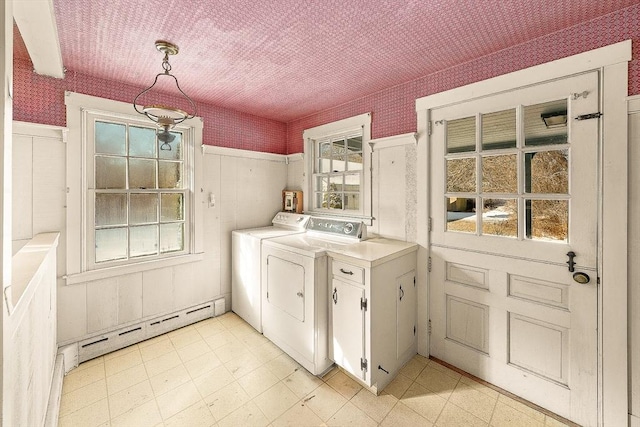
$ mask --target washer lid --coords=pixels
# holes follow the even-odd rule
[[[307,233],[301,234],[296,234],[270,239],[263,242],[264,246],[270,246],[296,253],[305,256],[315,258],[325,255],[327,251],[335,250],[339,250],[354,243],[337,240],[323,239],[312,236]]]

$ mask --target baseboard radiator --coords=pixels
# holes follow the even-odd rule
[[[189,325],[214,316],[214,300],[175,312],[149,319],[129,326],[90,337],[70,346],[65,346],[65,371],[67,372],[78,364],[103,355],[182,327]],[[77,344],[77,363],[68,360],[74,353],[73,348]]]

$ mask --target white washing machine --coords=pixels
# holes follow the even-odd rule
[[[287,212],[280,212],[272,219],[272,226],[232,231],[232,310],[258,331],[262,333],[261,258],[262,240],[304,232],[310,216],[306,215]]]
[[[315,218],[310,218],[306,233],[286,236],[264,240],[262,251],[263,334],[311,373],[317,375],[324,373],[333,363],[329,358],[328,316],[329,310],[328,297],[328,260],[327,251],[338,251],[346,245],[350,245],[358,242],[365,237],[365,225],[361,223]]]

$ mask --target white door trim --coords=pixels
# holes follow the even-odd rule
[[[600,173],[599,227],[598,232],[599,269],[601,273],[598,299],[599,333],[599,409],[599,425],[626,425],[628,421],[628,385],[627,352],[620,349],[627,349],[627,178],[627,105],[628,63],[631,59],[631,41],[627,40],[608,46],[425,97],[416,100],[418,132],[418,225],[417,242],[421,247],[419,253],[418,286],[419,308],[418,321],[423,327],[419,337],[419,353],[426,356],[429,348],[427,326],[428,318],[428,275],[426,269],[429,243],[428,222],[429,203],[428,184],[429,174],[428,149],[429,139],[428,130],[430,109],[478,98],[592,70],[600,70],[602,98],[600,110],[603,114],[600,130],[601,138],[599,157]]]

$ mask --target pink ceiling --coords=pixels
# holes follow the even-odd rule
[[[370,94],[498,51],[640,2],[636,0],[367,0],[322,1],[188,0],[151,2],[140,0],[54,0],[55,9],[64,66],[69,70],[90,76],[142,87],[150,84],[155,74],[161,71],[161,54],[154,49],[155,40],[164,38],[180,46],[180,53],[171,59],[173,70],[184,90],[198,101],[285,122],[291,121]],[[15,47],[15,57],[26,57],[26,50],[20,40]]]

